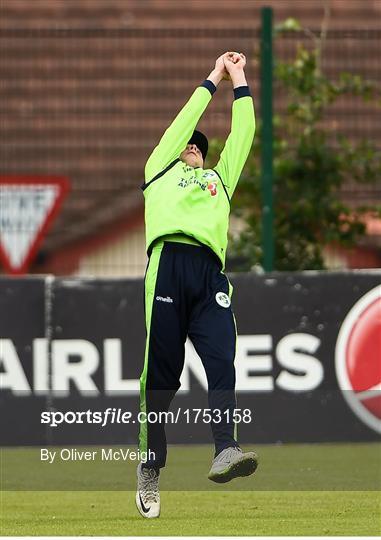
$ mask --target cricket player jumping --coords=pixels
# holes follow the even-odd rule
[[[235,406],[235,368],[236,326],[231,304],[232,286],[224,273],[230,208],[230,202],[252,145],[255,129],[254,107],[244,72],[246,61],[244,54],[229,51],[218,58],[210,75],[196,90],[168,128],[149,158],[145,168],[145,182],[142,187],[145,199],[146,243],[149,260],[145,277],[145,308],[147,336],[144,366],[140,380],[142,412],[167,411],[173,398],[180,386],[180,378],[184,362],[184,345],[188,335],[201,359],[207,376],[209,409],[231,413],[221,415],[222,421],[211,423],[215,446],[215,455],[208,478],[216,482],[226,482],[236,477],[251,475],[257,467],[257,455],[253,452],[243,453],[236,439],[233,418]],[[164,423],[141,423],[140,432],[140,450],[153,452],[155,459],[138,465],[136,503],[141,515],[148,518],[158,517],[160,513],[159,472],[165,466],[167,449]],[[207,138],[195,128],[222,79],[231,79],[234,91],[231,130],[215,169],[203,169],[208,147]]]

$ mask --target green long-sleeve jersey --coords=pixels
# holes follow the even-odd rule
[[[213,169],[194,168],[181,161],[179,156],[186,146],[201,116],[210,102],[215,86],[208,80],[196,89],[188,101],[168,128],[147,161],[145,169],[145,182],[142,187],[145,199],[146,245],[148,253],[156,238],[171,234],[183,234],[209,247],[220,259],[223,269],[225,265],[230,211],[230,201],[251,148],[255,130],[255,120],[253,103],[248,86],[242,86],[235,89],[232,110],[231,130],[217,164]]]

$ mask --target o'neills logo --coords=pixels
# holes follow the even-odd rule
[[[381,434],[381,285],[366,293],[352,308],[347,315],[341,327],[337,340],[335,358],[338,383],[348,404],[356,415],[368,426]]]
[[[160,296],[156,296],[156,300],[159,301],[167,303],[173,303],[173,299],[170,297],[169,296],[165,297]]]

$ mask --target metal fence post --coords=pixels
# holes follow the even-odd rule
[[[261,103],[262,135],[261,168],[262,218],[262,242],[263,256],[262,260],[264,270],[268,272],[273,271],[274,256],[273,213],[273,131],[272,122],[273,118],[272,103],[272,81],[273,63],[272,40],[272,8],[268,7],[261,8],[261,93],[260,91]]]

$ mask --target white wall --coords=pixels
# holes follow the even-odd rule
[[[82,276],[119,277],[137,277],[144,276],[147,261],[147,257],[145,249],[145,240],[144,227],[143,224],[140,228],[127,232],[117,240],[110,242],[93,252],[86,255],[81,259],[78,271],[75,275]]]

